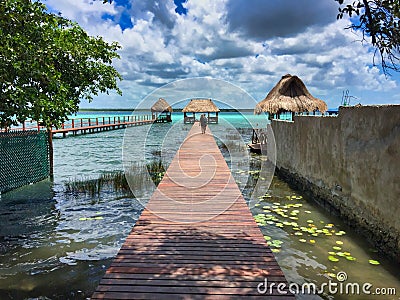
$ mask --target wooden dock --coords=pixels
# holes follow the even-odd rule
[[[53,128],[52,131],[53,135],[60,134],[65,138],[69,133],[74,135],[92,133],[117,129],[122,129],[131,126],[138,126],[152,123],[155,121],[151,117],[151,115],[141,115],[135,116],[129,115],[131,116],[114,116],[87,118],[74,118],[67,121],[61,125],[61,128]],[[38,121],[24,121],[21,125],[10,128],[10,130],[14,131],[37,130],[41,130],[45,129]]]
[[[287,284],[284,275],[267,244],[250,211],[213,137],[208,128],[206,134],[201,134],[199,124],[195,123],[174,158],[163,179],[149,201],[136,224],[107,271],[93,295],[91,299],[239,299],[245,298],[284,299],[296,299],[288,292],[287,285],[282,294],[277,289],[278,284]],[[265,279],[274,287],[265,294],[259,294],[257,287],[261,284],[264,289]]]

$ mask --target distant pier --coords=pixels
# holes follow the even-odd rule
[[[65,137],[69,134],[75,135],[80,134],[85,134],[98,132],[118,129],[122,129],[127,127],[144,125],[153,123],[155,120],[149,115],[140,115],[134,116],[130,115],[128,116],[110,116],[87,118],[73,118],[63,123],[60,128],[53,128],[52,131],[53,135],[60,134]],[[10,128],[10,131],[40,130],[45,129],[38,121],[25,121],[21,125]]]

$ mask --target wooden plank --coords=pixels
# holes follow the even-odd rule
[[[164,177],[143,211],[139,219],[107,271],[91,299],[240,299],[244,298],[294,299],[293,295],[281,293],[275,288],[271,289],[271,294],[265,295],[258,293],[257,286],[267,280],[276,284],[287,283],[283,273],[270,250],[247,205],[209,129],[205,134],[200,134],[200,128],[196,122],[175,156]]]

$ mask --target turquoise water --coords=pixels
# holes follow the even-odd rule
[[[75,179],[96,178],[102,173],[113,170],[124,170],[123,153],[133,161],[146,162],[162,157],[167,165],[192,125],[183,125],[181,113],[173,113],[173,123],[132,127],[128,130],[117,130],[65,138],[54,139],[55,159],[55,177],[53,182],[46,180],[39,183],[21,188],[0,196],[0,299],[23,299],[39,297],[54,299],[84,299],[91,294],[140,214],[142,208],[139,202],[127,195],[105,190],[97,197],[81,194],[73,195],[64,193],[64,183]],[[399,299],[400,287],[399,267],[381,255],[353,230],[300,194],[274,176],[271,186],[263,192],[269,194],[252,211],[259,221],[262,232],[270,239],[278,261],[290,281],[298,283],[307,282],[324,283],[334,274],[343,271],[347,273],[350,281],[370,282],[376,287],[396,287],[398,296],[380,296],[320,295],[325,299]],[[249,155],[245,145],[251,138],[251,125],[266,126],[266,116],[255,116],[251,114],[221,113],[220,125],[210,125],[211,130],[217,135],[221,148],[247,201],[256,183],[261,157],[256,155]],[[289,220],[298,223],[299,228],[314,224],[317,230],[323,230],[328,223],[334,225],[328,230],[345,231],[343,236],[321,234],[314,236],[289,224]],[[332,262],[328,258],[334,247],[340,247],[342,252],[349,252],[357,260],[351,261],[339,257],[339,262]],[[234,164],[230,160],[234,152],[239,154],[247,164]],[[289,219],[277,213],[287,209],[286,215],[299,218],[297,220]],[[103,115],[102,112],[85,112],[85,116]],[[380,265],[370,265],[369,259],[380,261]],[[298,299],[312,299],[308,294]],[[120,113],[111,111],[111,116]],[[292,203],[299,207],[291,207]],[[291,215],[297,209],[297,214]]]

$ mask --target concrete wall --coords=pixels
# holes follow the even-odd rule
[[[349,223],[365,233],[373,243],[383,251],[393,256],[396,260],[400,261],[400,105],[379,106],[342,107],[336,117],[295,116],[293,122],[274,120],[272,124],[277,148],[277,170],[280,175],[299,188],[309,192],[314,199],[320,203],[333,209]]]

